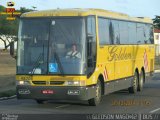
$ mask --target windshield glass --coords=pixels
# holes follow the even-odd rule
[[[52,74],[84,74],[85,72],[84,67],[85,69],[86,64],[85,57],[85,32],[84,19],[77,18],[71,19],[72,18],[68,18],[64,19],[52,19],[51,21],[50,38],[49,51],[50,49],[49,56],[49,73]]]
[[[86,72],[86,55],[85,48],[86,50],[85,37],[85,23],[83,18],[54,18],[50,19],[25,19],[21,20],[19,28],[18,54],[17,67],[17,74],[72,74],[85,74]]]
[[[37,20],[25,19],[20,22],[19,30],[19,34],[18,49],[17,72],[20,74],[36,74],[42,73],[46,74],[47,72],[47,57],[48,49],[49,27],[49,20]]]

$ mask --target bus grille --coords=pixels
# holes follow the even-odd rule
[[[64,84],[64,81],[50,81],[50,85],[60,85]]]
[[[51,82],[47,81],[33,81],[31,82],[35,85],[60,85],[64,84],[64,81],[49,81]]]
[[[32,81],[33,84],[38,85],[46,85],[46,81]]]

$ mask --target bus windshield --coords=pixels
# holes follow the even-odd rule
[[[85,74],[86,72],[86,46],[85,21],[83,18],[47,18],[35,19],[31,18],[33,19],[23,19],[20,21],[19,30],[18,51],[17,70],[17,74],[53,74],[57,75],[64,74],[68,74],[72,75],[77,74]]]

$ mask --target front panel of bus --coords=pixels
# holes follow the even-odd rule
[[[45,99],[87,99],[95,97],[95,88],[87,85],[87,77],[91,75],[95,68],[96,62],[96,40],[95,23],[95,19],[94,15],[89,17],[66,17],[44,18],[22,18],[20,22],[19,31],[18,49],[17,70],[17,77],[16,75],[17,82],[17,94],[18,98]],[[72,53],[73,45],[74,45],[78,55],[78,57],[74,56],[74,58],[66,55],[70,52]]]

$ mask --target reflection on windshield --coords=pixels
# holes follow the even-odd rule
[[[75,74],[85,74],[86,59],[85,50],[86,46],[85,45],[85,26],[84,19],[78,18],[68,18],[62,19],[58,18],[56,19],[25,19],[21,21],[19,29],[18,53],[17,69],[17,73],[20,74]]]
[[[47,60],[48,46],[49,26],[48,28],[49,22],[48,20],[22,20],[20,24],[19,32],[18,51],[18,61],[17,66],[18,64],[17,71],[18,73],[23,74],[46,74],[47,72]]]
[[[55,49],[57,54],[57,55],[62,66],[65,75],[66,74],[85,74],[85,70],[84,69],[86,65],[85,53],[85,35],[84,20],[82,19],[55,19],[51,22],[54,23],[51,27],[50,34],[50,38],[51,38],[50,42],[50,46],[49,63],[50,65],[51,63],[52,67],[58,63],[55,61],[54,54]],[[60,72],[59,67],[49,71],[50,74],[60,74]]]

